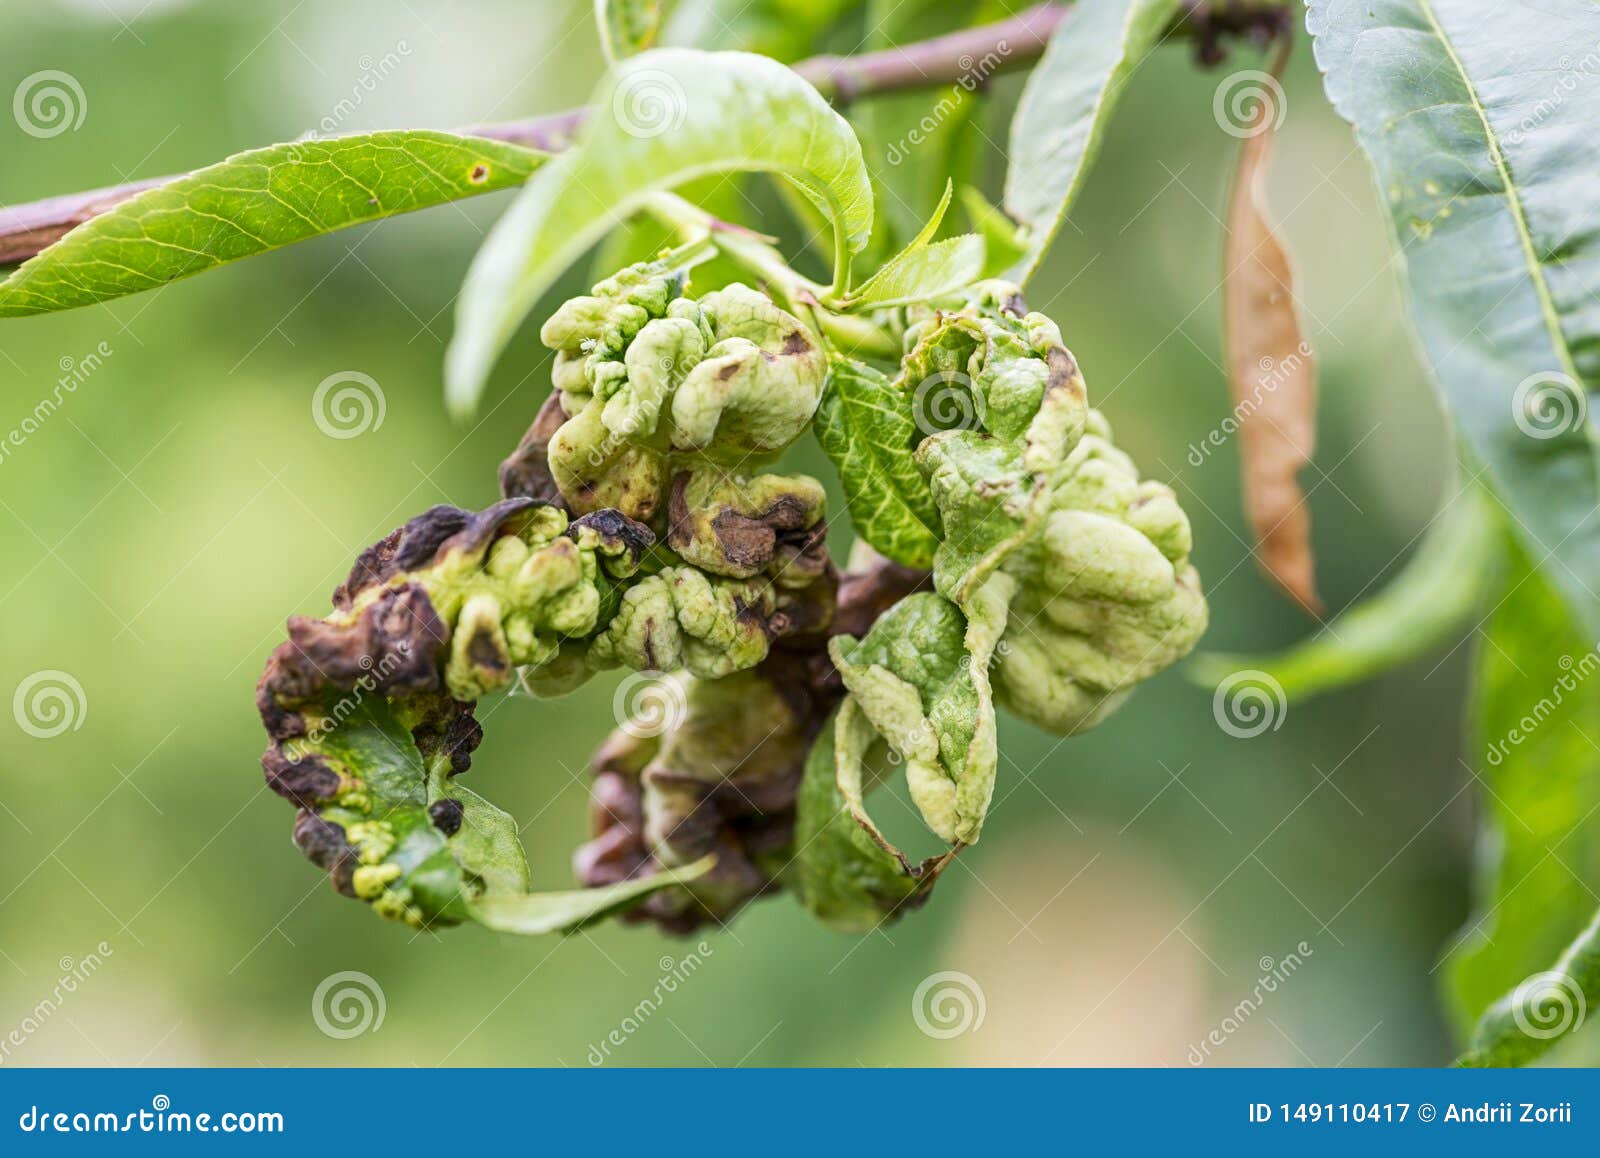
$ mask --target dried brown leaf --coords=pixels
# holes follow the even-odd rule
[[[1261,101],[1255,121],[1241,148],[1229,209],[1224,259],[1224,332],[1228,381],[1239,431],[1245,507],[1257,541],[1257,559],[1266,575],[1307,611],[1318,615],[1323,608],[1315,588],[1310,512],[1297,477],[1314,451],[1317,389],[1314,357],[1302,329],[1295,294],[1295,277],[1290,253],[1266,212],[1263,188],[1274,131],[1275,102]]]

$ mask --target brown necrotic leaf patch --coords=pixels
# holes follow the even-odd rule
[[[1314,357],[1303,332],[1295,292],[1296,283],[1291,254],[1266,213],[1263,188],[1273,135],[1274,104],[1263,100],[1250,135],[1243,141],[1229,209],[1223,285],[1226,364],[1239,439],[1246,511],[1257,542],[1257,559],[1264,573],[1303,608],[1316,615],[1323,608],[1316,591],[1310,513],[1297,476],[1314,454],[1317,388]]]

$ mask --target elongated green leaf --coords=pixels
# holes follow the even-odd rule
[[[943,196],[920,232],[848,297],[850,308],[884,308],[926,300],[954,292],[978,279],[984,270],[986,249],[984,238],[975,234],[963,235],[935,243],[931,240],[937,233],[952,198],[953,186],[947,181]]]
[[[1329,95],[1367,153],[1401,247],[1413,318],[1449,408],[1465,438],[1510,508],[1531,555],[1545,566],[1591,636],[1600,632],[1600,480],[1587,403],[1600,378],[1600,313],[1593,305],[1600,282],[1600,202],[1595,197],[1594,126],[1600,122],[1600,87],[1571,70],[1574,47],[1600,43],[1600,8],[1588,0],[1543,0],[1536,6],[1505,7],[1491,0],[1311,0],[1308,21]]]
[[[855,531],[882,555],[910,567],[930,568],[938,541],[938,514],[931,493],[914,460],[914,449],[921,436],[915,421],[912,398],[873,367],[848,359],[836,359],[812,426],[820,444],[838,469]]]
[[[1072,207],[1094,161],[1109,120],[1134,70],[1162,39],[1180,6],[1177,0],[1079,0],[1054,32],[1048,48],[1029,79],[1011,126],[1005,207],[1032,231],[1028,255],[1017,265],[1016,280],[1029,278]]]
[[[544,162],[546,154],[504,143],[431,131],[394,131],[282,144],[246,152],[137,195],[85,223],[19,267],[0,284],[0,318],[68,309],[147,290],[221,265],[345,227],[521,184]]]
[[[679,0],[672,9],[662,41],[669,45],[707,49],[748,51],[791,63],[816,52],[826,32],[866,0]]]
[[[1534,1061],[1563,1037],[1581,1028],[1591,1008],[1600,1003],[1600,911],[1548,971],[1530,976],[1486,1013],[1474,1034],[1468,1051],[1456,1064],[1469,1067],[1518,1066]]]
[[[1370,599],[1345,610],[1325,630],[1304,643],[1277,655],[1202,654],[1190,666],[1190,673],[1198,682],[1214,686],[1241,670],[1263,671],[1279,684],[1288,700],[1297,702],[1364,680],[1424,653],[1463,631],[1468,620],[1497,586],[1504,547],[1503,521],[1491,501],[1474,488],[1457,497],[1426,533],[1420,546],[1398,576]]]
[[[596,21],[606,59],[614,61],[633,55],[652,46],[660,30],[662,18],[662,0],[595,0]]]
[[[468,907],[473,919],[494,931],[526,935],[573,932],[630,907],[654,892],[691,882],[711,869],[716,857],[707,857],[688,866],[605,887],[519,895],[507,893],[489,893]]]
[[[1555,965],[1567,945],[1585,929],[1596,907],[1595,890],[1600,881],[1600,653],[1545,576],[1512,544],[1512,564],[1477,658],[1477,690],[1467,763],[1482,782],[1481,804],[1487,828],[1476,876],[1477,913],[1455,941],[1449,960],[1448,985],[1458,1022],[1465,1031],[1497,1001]],[[1522,1034],[1530,1040],[1514,1046],[1504,1041],[1506,1007],[1490,1015],[1489,1039],[1514,1052],[1546,1045],[1555,1035]],[[1591,976],[1585,1000],[1600,1001]]]
[[[497,224],[474,261],[463,288],[447,364],[448,398],[457,414],[472,410],[494,361],[523,318],[564,269],[655,192],[711,172],[748,170],[777,173],[795,182],[834,223],[838,239],[854,252],[870,234],[873,214],[871,187],[856,139],[846,122],[799,75],[769,59],[741,53],[708,53],[683,49],[658,49],[623,62],[603,82],[594,100],[597,111],[578,146],[544,166]]]

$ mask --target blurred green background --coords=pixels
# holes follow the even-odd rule
[[[495,497],[494,469],[544,398],[548,365],[529,328],[500,368],[480,422],[453,426],[441,408],[440,368],[456,286],[504,195],[336,235],[111,305],[0,325],[0,431],[16,427],[102,341],[111,352],[53,416],[0,462],[0,696],[40,670],[70,672],[85,694],[77,728],[44,740],[0,719],[0,1035],[25,1024],[65,969],[106,943],[105,963],[3,1057],[6,1064],[591,1064],[597,1048],[690,952],[704,964],[608,1051],[610,1064],[1438,1064],[1453,1053],[1435,998],[1435,961],[1466,913],[1472,806],[1457,748],[1467,646],[1288,712],[1278,730],[1240,740],[1216,725],[1210,694],[1169,671],[1094,733],[1065,743],[1005,720],[1001,780],[985,840],[960,860],[928,908],[887,931],[855,939],[821,930],[786,898],[760,903],[700,948],[641,927],[608,927],[567,940],[521,940],[466,928],[420,937],[340,899],[289,844],[291,808],[262,788],[253,685],[288,613],[320,613],[360,548],[431,503],[482,506]],[[0,205],[193,167],[246,147],[294,137],[343,106],[337,130],[481,123],[565,108],[583,100],[602,67],[586,3],[11,0],[0,8],[0,97],[43,68],[77,77],[88,105],[79,129],[41,139],[0,118]],[[1251,563],[1231,442],[1195,467],[1186,456],[1228,412],[1219,348],[1221,217],[1236,142],[1213,119],[1213,94],[1230,71],[1262,65],[1248,49],[1208,74],[1174,44],[1142,66],[1086,193],[1029,297],[1058,320],[1123,445],[1186,501],[1214,614],[1207,649],[1281,647],[1314,627],[1262,582]],[[1385,582],[1435,508],[1447,476],[1448,436],[1405,329],[1375,193],[1348,131],[1323,103],[1304,37],[1290,69],[1270,198],[1299,257],[1324,393],[1317,465],[1307,473],[1323,592],[1336,610]],[[612,723],[610,680],[565,701],[483,704],[489,734],[470,772],[473,786],[521,817],[537,883],[566,887],[571,850],[586,834],[584,759]],[[310,410],[317,383],[346,369],[371,375],[387,400],[382,426],[345,441],[321,433]],[[322,1033],[311,1009],[319,982],[344,970],[369,974],[384,994],[382,1025],[348,1039]],[[912,1013],[919,985],[941,970],[965,973],[982,995],[983,1020],[955,1037],[928,1036]],[[1015,77],[994,85],[984,132],[1000,143]],[[796,242],[797,227],[764,195],[752,224]],[[1259,981],[1295,953],[1295,975],[1240,1015]],[[819,474],[826,464],[808,441],[794,458]],[[849,50],[861,31],[844,29],[829,46]],[[991,194],[1004,157],[989,143]],[[578,269],[553,299],[588,280]]]

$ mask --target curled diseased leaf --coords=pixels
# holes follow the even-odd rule
[[[608,231],[646,203],[651,195],[707,173],[745,170],[770,172],[792,179],[833,224],[840,254],[838,288],[842,291],[846,255],[864,245],[873,221],[872,191],[859,146],[847,123],[801,77],[771,59],[740,53],[708,53],[682,49],[656,49],[620,63],[606,78],[592,103],[602,113],[590,119],[578,146],[552,160],[529,184],[489,236],[470,269],[458,306],[458,326],[447,359],[448,398],[458,413],[473,408],[493,362],[522,319],[559,274]]]
[[[1560,1038],[1582,1027],[1587,1011],[1600,1001],[1600,912],[1596,914],[1584,931],[1569,945],[1549,970],[1528,977],[1486,1012],[1473,1035],[1469,1049],[1456,1063],[1464,1067],[1520,1066],[1532,1062],[1549,1050]]]
[[[837,716],[816,739],[806,763],[797,810],[796,845],[798,849],[795,889],[803,905],[822,922],[842,932],[863,933],[913,910],[926,900],[935,881],[954,856],[953,851],[929,858],[914,866],[876,840],[862,824],[840,790],[838,779],[839,741]],[[853,714],[851,727],[864,735],[846,745],[846,750],[855,754],[871,745],[871,725],[858,712]]]
[[[806,431],[821,397],[828,368],[817,340],[799,320],[758,292],[736,283],[697,300],[685,297],[686,275],[668,260],[632,266],[561,306],[540,331],[544,344],[557,352],[553,377],[567,421],[544,437],[551,480],[566,504],[577,512],[612,507],[642,522],[660,526],[674,474],[681,467],[713,465],[720,471],[746,470],[776,455]]]
[[[944,417],[952,428],[931,434],[916,451],[941,515],[943,540],[935,557],[935,587],[972,617],[979,593],[992,590],[991,577],[1004,574],[1016,584],[1004,610],[994,676],[996,700],[1026,719],[1059,735],[1081,731],[1107,716],[1135,686],[1188,654],[1205,629],[1208,611],[1189,558],[1190,525],[1169,487],[1140,479],[1136,464],[1112,444],[1109,424],[1087,405],[1083,378],[1052,322],[1024,311],[1015,288],[992,282],[961,311],[937,314],[912,330],[902,382],[921,374],[953,392]]]
[[[623,882],[655,879],[660,874],[709,856],[712,867],[689,886],[661,891],[629,914],[629,920],[651,920],[674,932],[687,932],[708,921],[724,922],[747,902],[777,888],[792,855],[795,798],[806,750],[818,723],[803,693],[785,691],[768,668],[711,681],[676,675],[633,690],[630,717],[595,755],[592,813],[595,837],[576,853],[577,876],[588,886],[616,886]]]
[[[771,639],[823,628],[832,614],[833,574],[825,558],[802,586],[800,565],[791,568],[796,595],[768,577],[742,581],[709,576],[681,562],[655,570],[652,532],[613,510],[571,519],[560,508],[514,497],[478,513],[436,506],[365,551],[334,596],[335,611],[325,619],[291,618],[288,641],[272,654],[258,688],[258,706],[272,742],[262,762],[270,787],[302,807],[295,838],[308,857],[329,871],[338,890],[368,901],[381,913],[419,926],[493,913],[498,927],[530,929],[580,915],[581,906],[530,900],[514,823],[477,797],[454,790],[448,777],[465,770],[482,733],[473,719],[473,699],[508,686],[520,668],[535,686],[572,685],[597,669],[620,664],[653,669],[681,667],[721,677],[765,659]],[[649,888],[619,891],[608,905],[641,899]],[[490,894],[517,897],[480,910],[472,906]]]
[[[1314,358],[1301,327],[1290,251],[1265,213],[1264,186],[1276,111],[1271,101],[1261,102],[1252,132],[1242,143],[1230,206],[1224,251],[1224,327],[1229,387],[1238,423],[1246,509],[1257,541],[1259,564],[1270,579],[1305,609],[1320,616],[1322,605],[1316,592],[1309,508],[1297,477],[1314,452],[1317,387]]]

